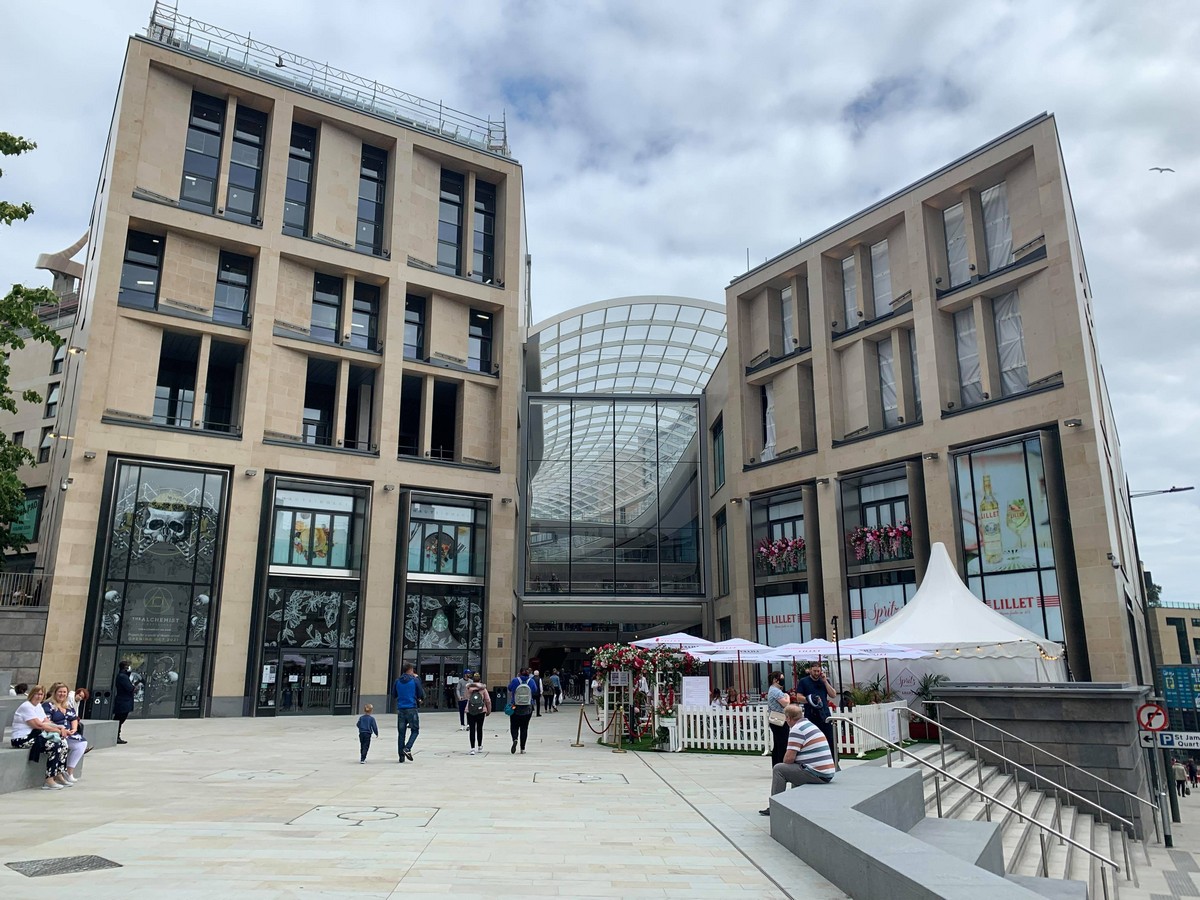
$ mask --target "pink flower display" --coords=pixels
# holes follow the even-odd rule
[[[869,563],[876,562],[885,562],[913,558],[912,529],[908,520],[896,525],[888,524],[875,527],[860,526],[854,529],[847,535],[848,543],[856,561]]]
[[[765,537],[760,540],[756,548],[755,555],[760,567],[774,573],[803,571],[806,567],[805,549],[806,545],[802,537],[789,538],[785,536],[772,540]]]

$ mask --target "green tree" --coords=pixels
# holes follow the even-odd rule
[[[57,348],[63,339],[38,316],[38,309],[58,302],[56,295],[46,287],[30,288],[15,283],[11,290],[0,302],[0,409],[15,414],[18,410],[18,402],[10,386],[10,357],[13,352],[24,349],[28,341],[49,343]],[[7,551],[19,552],[25,549],[27,539],[12,532],[13,524],[22,517],[25,507],[25,486],[17,474],[22,466],[36,464],[35,456],[27,448],[11,443],[7,428],[0,428],[0,568],[3,568],[3,553]],[[35,211],[29,202],[16,203],[0,200],[0,220],[5,226],[28,219]],[[23,138],[0,131],[0,155],[6,157],[19,155],[35,149],[36,144]],[[35,390],[21,392],[20,400],[38,405],[43,400]]]
[[[1161,593],[1162,589],[1161,585],[1156,584],[1148,580],[1146,587],[1147,604],[1151,607],[1157,607],[1161,605]]]

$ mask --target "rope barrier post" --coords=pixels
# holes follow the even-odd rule
[[[618,706],[616,712],[617,730],[616,728],[617,746],[611,751],[614,753],[626,753],[627,751],[623,749],[621,745],[624,728],[624,713],[623,706]]]
[[[584,746],[581,740],[582,727],[585,714],[585,707],[581,704],[580,709],[580,713],[578,725],[576,742],[573,743],[569,746],[576,748],[580,748]]]

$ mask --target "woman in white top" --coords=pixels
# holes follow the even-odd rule
[[[721,691],[720,688],[713,688],[710,699],[710,708],[715,709],[723,709],[727,707]]]
[[[45,689],[40,685],[35,685],[29,689],[26,701],[16,709],[12,722],[11,745],[17,749],[31,748],[31,761],[36,761],[43,752],[47,757],[44,790],[57,790],[72,784],[66,777],[66,765],[68,750],[66,739],[66,729],[53,723],[40,704],[45,699]]]

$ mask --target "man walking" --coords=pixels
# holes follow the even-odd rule
[[[394,690],[397,709],[398,745],[399,763],[414,760],[411,750],[419,733],[419,723],[418,706],[425,696],[422,685],[414,673],[415,668],[412,663],[404,663],[402,675],[395,681]],[[406,731],[408,736],[406,743]]]
[[[826,784],[832,781],[835,774],[835,764],[829,743],[820,729],[805,718],[802,708],[795,704],[790,704],[783,710],[789,729],[787,749],[783,761],[773,767],[772,774],[771,796],[783,792],[788,784],[795,786],[811,784]],[[770,816],[770,806],[760,811],[760,815]]]

